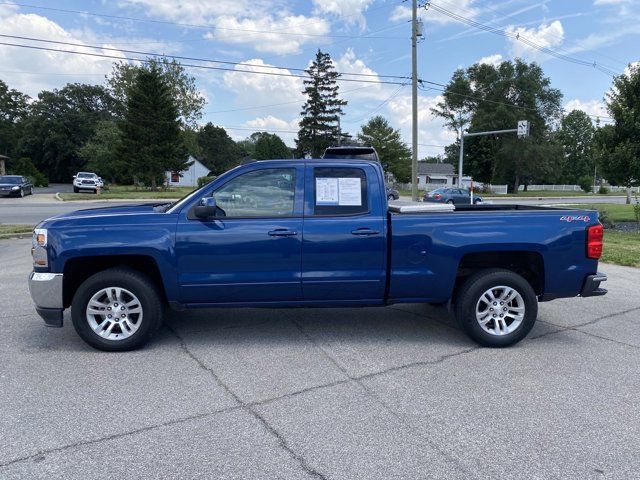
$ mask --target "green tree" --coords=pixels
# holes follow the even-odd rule
[[[53,182],[70,182],[73,175],[84,167],[86,161],[79,156],[78,151],[95,133],[96,126],[100,121],[112,119],[114,112],[114,101],[108,91],[100,85],[69,84],[58,90],[40,92],[37,99],[29,106],[28,116],[23,123],[22,134],[16,149],[19,155],[31,158],[37,169],[44,174]]]
[[[224,128],[216,126],[209,122],[199,130],[197,139],[201,152],[201,160],[203,164],[209,168],[214,175],[218,175],[241,163],[243,156],[243,151],[227,133]]]
[[[250,137],[250,139],[253,143],[253,158],[257,160],[282,159],[291,157],[291,150],[278,135],[265,132],[255,132]]]
[[[80,148],[78,154],[86,163],[86,169],[90,171],[95,172],[112,183],[129,183],[133,180],[129,164],[120,154],[122,144],[121,133],[116,122],[112,120],[98,122],[94,136]]]
[[[148,58],[144,64],[140,65],[123,62],[114,63],[111,74],[107,78],[107,85],[118,104],[119,114],[124,115],[127,103],[128,92],[136,80],[138,72],[143,70],[159,72],[170,90],[182,121],[188,127],[195,129],[198,121],[202,116],[202,110],[206,102],[197,86],[195,78],[187,73],[182,65],[174,59],[169,59],[165,57],[159,58]]]
[[[188,167],[187,151],[184,145],[178,109],[173,96],[173,92],[159,67],[152,65],[150,69],[139,69],[132,85],[127,91],[126,109],[123,120],[118,123],[122,140],[121,146],[118,150],[121,159],[129,164],[133,175],[149,183],[154,190],[158,182],[163,180],[165,171],[182,171]]]
[[[577,184],[579,179],[592,175],[594,168],[594,161],[592,150],[595,129],[589,116],[584,112],[580,110],[573,110],[562,119],[560,128],[556,134],[556,139],[562,148],[561,164],[555,169],[556,173],[556,183]]]
[[[313,157],[319,157],[327,147],[337,143],[340,131],[339,126],[339,117],[343,114],[342,107],[348,103],[339,97],[339,88],[337,81],[340,75],[336,70],[329,54],[318,50],[315,59],[309,68],[305,71],[310,78],[304,80],[305,87],[302,93],[308,98],[302,107],[300,126],[296,142],[298,155],[302,156],[309,155]]]
[[[399,182],[409,182],[411,179],[411,150],[402,140],[399,130],[394,129],[384,117],[380,116],[375,116],[365,124],[361,126],[361,130],[356,137],[361,144],[374,147],[379,155],[380,161],[384,169],[392,173]]]
[[[518,120],[529,120],[531,127],[531,137],[526,143],[509,136],[493,137],[472,137],[465,141],[465,172],[484,182],[508,182],[516,192],[520,184],[543,179],[558,161],[559,149],[548,143],[552,141],[551,129],[557,122],[562,111],[561,103],[562,95],[560,91],[551,87],[550,79],[545,77],[541,67],[534,63],[527,63],[518,59],[513,62],[506,61],[497,66],[485,64],[476,64],[465,70],[457,70],[446,88],[441,102],[432,110],[434,114],[444,119],[447,126],[459,134],[459,129],[467,125],[470,132],[478,131],[514,129]],[[450,149],[447,156],[455,152]]]
[[[599,129],[596,138],[599,160],[604,176],[612,183],[627,186],[627,204],[631,204],[631,192],[630,187],[640,183],[640,65],[630,66],[627,73],[615,77],[612,88],[606,96],[606,103],[608,111],[614,121],[613,125],[608,125]]]
[[[14,89],[10,89],[6,83],[0,80],[0,154],[8,156],[12,155],[16,145],[16,141],[19,136],[20,124],[27,114],[29,97]]]
[[[37,169],[32,162],[30,158],[26,157],[22,157],[12,161],[8,170],[8,174],[21,175],[28,177],[35,186],[48,186],[48,179],[40,172]]]

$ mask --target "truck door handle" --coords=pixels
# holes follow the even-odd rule
[[[269,236],[280,237],[296,236],[297,232],[292,230],[284,229],[274,229],[276,230],[269,231],[268,234]]]
[[[376,230],[373,230],[369,228],[359,228],[350,232],[352,235],[361,236],[369,236],[378,235],[380,232]]]

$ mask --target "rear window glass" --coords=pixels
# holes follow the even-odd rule
[[[314,215],[355,215],[369,212],[367,193],[367,184],[365,171],[359,168],[325,167],[314,168]]]
[[[356,159],[371,160],[377,160],[376,152],[372,149],[362,148],[355,148],[351,149],[347,148],[329,148],[325,150],[323,157],[328,159],[335,158]]]

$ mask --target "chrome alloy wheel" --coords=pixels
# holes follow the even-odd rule
[[[499,336],[506,335],[515,331],[520,326],[524,319],[525,313],[525,305],[524,300],[520,294],[513,288],[506,286],[495,286],[485,291],[480,297],[476,305],[476,319],[483,330],[489,334]]]
[[[125,339],[134,334],[141,324],[143,317],[143,310],[140,302],[134,294],[122,287],[108,287],[100,290],[92,296],[87,305],[86,312],[86,320],[94,332],[105,339],[117,341]]]

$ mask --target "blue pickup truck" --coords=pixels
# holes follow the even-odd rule
[[[71,318],[78,335],[95,348],[112,351],[127,350],[142,346],[162,324],[165,309],[228,307],[332,307],[381,306],[403,302],[423,302],[448,305],[463,330],[483,346],[502,347],[514,344],[526,336],[536,321],[538,302],[563,297],[603,295],[607,291],[599,286],[607,277],[597,271],[604,233],[596,212],[517,205],[454,206],[426,204],[421,208],[391,207],[387,202],[381,164],[368,160],[265,160],[239,166],[175,203],[120,206],[82,210],[46,219],[34,229],[29,288],[38,312],[48,326],[62,327],[64,309],[71,307]]]

